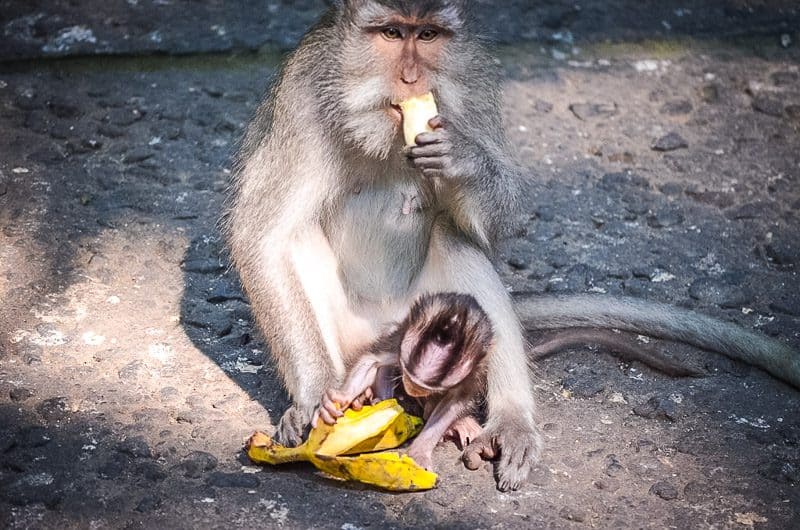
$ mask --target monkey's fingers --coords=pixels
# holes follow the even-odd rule
[[[415,139],[417,145],[411,148],[411,152],[418,152],[423,147],[428,145],[447,142],[448,136],[442,129],[437,129],[436,131],[420,133]]]
[[[498,452],[496,448],[496,443],[495,438],[487,434],[479,436],[467,446],[462,455],[462,461],[467,469],[474,470],[478,469],[482,461],[494,460],[498,456]]]
[[[332,414],[327,408],[321,407],[319,410],[319,416],[323,421],[325,423],[329,425],[334,425],[337,421],[337,417]]]
[[[428,125],[433,129],[439,129],[445,127],[446,123],[446,122],[439,114],[428,121]]]
[[[361,409],[365,404],[371,404],[373,397],[373,390],[369,386],[362,394],[352,401],[350,408],[357,411]]]

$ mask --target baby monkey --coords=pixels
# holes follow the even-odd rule
[[[327,424],[334,424],[347,408],[359,409],[365,402],[393,397],[398,367],[403,387],[407,395],[423,400],[425,426],[409,447],[408,454],[421,466],[431,469],[433,449],[444,436],[455,437],[462,448],[481,433],[481,427],[470,414],[486,385],[486,356],[492,345],[494,336],[490,322],[483,310],[472,296],[452,293],[425,294],[415,302],[406,318],[394,326],[362,354],[355,357],[356,361],[349,369],[344,385],[339,389],[327,391],[312,422],[315,426],[319,417]]]

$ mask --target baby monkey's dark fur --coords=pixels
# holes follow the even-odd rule
[[[486,356],[493,344],[493,333],[489,319],[475,299],[469,295],[452,293],[423,294],[413,305],[406,318],[394,326],[361,355],[350,369],[343,387],[327,391],[316,416],[328,423],[334,423],[348,407],[360,408],[364,402],[393,398],[399,369],[404,390],[408,395],[422,400],[426,425],[409,447],[409,453],[422,467],[431,468],[433,449],[445,435],[454,436],[463,448],[480,434],[481,427],[470,414],[484,392],[486,381]]]

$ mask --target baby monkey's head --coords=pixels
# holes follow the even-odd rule
[[[446,391],[458,385],[483,368],[482,362],[492,345],[493,331],[487,315],[472,296],[452,293],[425,294],[416,301],[404,323],[405,332],[401,343],[400,357],[403,385],[409,396],[422,397]]]

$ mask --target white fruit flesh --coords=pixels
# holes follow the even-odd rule
[[[403,129],[405,142],[407,146],[415,145],[415,140],[418,135],[424,132],[431,132],[432,128],[428,124],[429,120],[438,115],[438,110],[432,93],[427,93],[398,103],[403,115]]]

